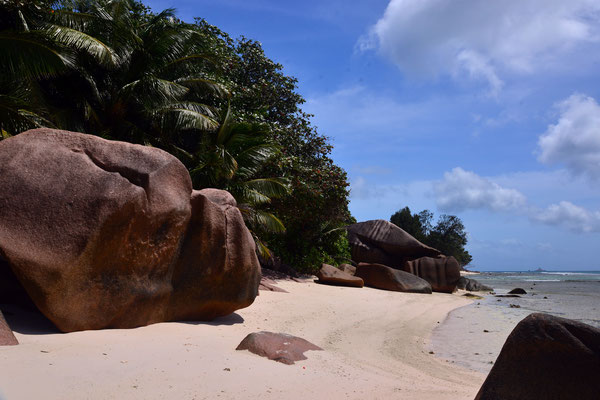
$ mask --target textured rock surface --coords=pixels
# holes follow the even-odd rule
[[[1,311],[0,312],[0,346],[17,345],[18,341],[14,335],[12,331],[8,325]]]
[[[524,289],[520,288],[515,288],[508,292],[508,294],[517,294],[521,295],[523,294],[527,294],[527,293]]]
[[[351,275],[355,275],[356,271],[356,267],[352,265],[348,264],[340,264],[338,268],[342,271],[343,271]]]
[[[261,331],[247,335],[238,346],[235,350],[248,350],[253,353],[266,358],[286,364],[290,365],[295,363],[295,361],[306,360],[307,358],[303,353],[309,350],[323,350],[323,349],[301,338],[286,334]]]
[[[322,264],[320,269],[316,275],[319,279],[319,283],[329,284],[343,286],[358,287],[360,288],[364,286],[364,282],[362,278],[351,275],[337,268],[327,264]]]
[[[468,278],[461,276],[457,283],[457,288],[469,291],[491,291],[494,289],[483,284],[474,279]]]
[[[417,259],[405,262],[403,270],[412,274],[416,275],[430,283],[433,291],[439,292],[452,293],[456,288],[460,275],[460,266],[454,257],[422,257]]]
[[[438,250],[432,248],[420,242],[403,230],[390,222],[383,220],[373,220],[350,225],[346,228],[348,232],[348,237],[351,247],[353,261],[358,262],[377,263],[401,269],[405,261],[421,257],[435,257],[441,254]]]
[[[431,285],[426,281],[412,274],[399,270],[394,269],[384,265],[378,264],[360,263],[357,267],[356,276],[362,278],[365,285],[380,289],[393,291],[419,293],[432,293]]]
[[[186,169],[177,159],[159,149],[120,142],[107,141],[94,136],[48,129],[35,129],[0,142],[0,257],[7,261],[15,275],[35,304],[60,330],[67,331],[107,328],[128,328],[164,321],[184,319],[210,319],[249,305],[256,295],[260,272],[252,238],[228,194],[192,192],[191,182]]]
[[[521,400],[542,399],[565,400],[594,400],[600,397],[600,335],[600,329],[578,322],[544,314],[531,314],[519,323],[508,337],[492,369],[477,395],[475,400]]]

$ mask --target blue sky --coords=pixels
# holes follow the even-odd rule
[[[156,10],[174,6],[180,18],[189,21],[198,15],[235,37],[243,35],[261,42],[268,57],[284,65],[285,73],[299,78],[299,92],[307,99],[304,109],[315,115],[313,122],[334,144],[333,160],[348,172],[352,187],[350,209],[358,220],[388,218],[407,204],[415,213],[423,209],[457,215],[463,220],[469,234],[469,250],[474,257],[473,268],[484,270],[554,269],[571,270],[600,270],[598,251],[600,240],[600,34],[600,2],[593,0],[511,0],[492,2],[485,0],[307,0],[302,2],[285,0],[152,0],[147,3]]]

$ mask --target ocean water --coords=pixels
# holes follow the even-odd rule
[[[485,373],[489,372],[506,339],[516,324],[529,314],[539,312],[579,321],[600,329],[600,271],[559,271],[525,272],[506,271],[504,272],[485,272],[467,276],[494,288],[492,294],[485,292],[472,292],[483,297],[469,305],[452,311],[433,333],[431,340],[431,350],[435,352],[436,356],[467,368]],[[522,288],[528,293],[517,297],[495,297],[506,293],[515,288]]]
[[[533,272],[529,271],[525,272],[517,271],[499,271],[497,272],[484,272],[472,277],[475,279],[482,282],[491,282],[501,284],[505,282],[510,283],[515,281],[536,282],[548,282],[552,281],[559,282],[576,282],[583,281],[600,282],[600,271],[545,271]]]
[[[511,304],[519,305],[521,309],[533,312],[541,312],[580,321],[591,325],[600,328],[600,271],[544,271],[542,272],[486,272],[470,277],[493,288],[497,294],[505,294],[512,289],[518,287],[525,289],[528,293],[518,298],[514,298]],[[486,298],[485,305],[500,307],[506,306],[506,302],[494,302],[492,298]]]

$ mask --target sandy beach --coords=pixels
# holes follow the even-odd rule
[[[0,349],[0,390],[7,400],[40,398],[49,399],[240,399],[244,398],[285,399],[327,398],[332,399],[473,399],[486,376],[429,354],[431,332],[445,319],[449,312],[472,302],[458,294],[451,295],[436,293],[432,295],[399,293],[366,288],[359,289],[321,285],[308,280],[303,282],[278,281],[277,285],[290,293],[262,292],[252,306],[211,323],[162,323],[136,329],[91,331],[62,334],[49,331],[47,326],[36,326],[18,310],[6,315],[21,345]],[[235,348],[247,334],[262,330],[287,333],[305,338],[325,350],[307,352],[308,359],[289,366]]]

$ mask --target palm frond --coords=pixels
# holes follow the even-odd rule
[[[222,85],[216,82],[212,81],[208,79],[200,78],[195,78],[187,77],[185,78],[177,79],[176,82],[185,86],[197,92],[204,93],[209,93],[220,98],[227,98],[231,93]]]
[[[4,73],[8,72],[11,76],[19,78],[33,79],[53,76],[63,71],[68,67],[73,66],[73,59],[68,54],[59,52],[57,49],[53,48],[43,40],[43,36],[36,32],[20,32],[16,33],[4,31],[0,33],[0,69]]]
[[[44,30],[47,35],[62,45],[75,50],[85,52],[89,54],[99,62],[106,65],[114,65],[117,57],[111,48],[96,38],[78,30],[63,26],[53,25],[47,25]]]
[[[271,213],[262,210],[250,209],[244,209],[244,211],[240,210],[245,219],[252,228],[261,230],[272,233],[285,233],[285,226],[276,216]]]
[[[255,179],[243,182],[247,188],[251,189],[271,198],[280,197],[289,194],[289,184],[287,180],[283,178],[262,178],[258,179]]]
[[[154,108],[157,106],[170,104],[179,100],[190,90],[186,87],[178,84],[174,82],[158,78],[151,75],[145,75],[144,77],[129,83],[122,87],[121,92],[123,96],[133,99],[133,101],[143,105],[147,108]]]
[[[174,106],[168,106],[154,111],[153,115],[159,119],[162,130],[179,131],[193,129],[204,131],[209,131],[214,130],[218,127],[218,122],[214,120],[211,116],[195,110],[187,108],[182,108]]]

